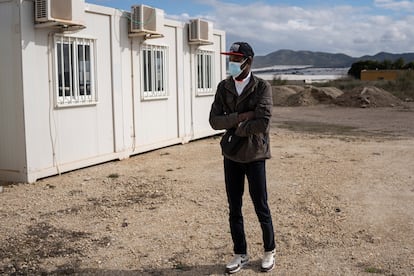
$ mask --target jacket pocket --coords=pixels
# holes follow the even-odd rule
[[[253,137],[253,142],[255,146],[259,152],[264,152],[266,149],[266,143],[267,145],[266,137],[261,133],[257,134],[254,134]]]
[[[240,149],[245,143],[247,141],[247,137],[241,137],[236,135],[235,133],[235,129],[228,129],[222,137],[220,143],[223,152],[228,155],[233,155],[237,154]]]

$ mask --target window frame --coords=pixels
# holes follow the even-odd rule
[[[195,86],[196,88],[196,96],[210,96],[215,94],[214,86],[215,80],[215,68],[214,55],[214,51],[208,50],[198,50],[195,54],[195,60],[196,58],[195,67],[195,74],[196,74],[195,78],[196,82]],[[201,60],[201,65],[199,64]],[[201,80],[201,85],[199,84]]]
[[[84,37],[60,34],[55,34],[53,41],[54,75],[54,98],[56,107],[68,107],[90,105],[95,105],[98,103],[96,75],[96,58],[97,54],[96,47],[96,38]],[[82,79],[87,80],[83,82],[83,89],[88,91],[82,93]],[[69,80],[69,86],[66,86],[66,80]],[[68,77],[64,76],[66,72],[70,75]],[[67,61],[65,55],[65,51],[68,56]],[[62,89],[61,85],[64,85],[65,90]],[[85,54],[88,50],[89,54]],[[87,82],[89,79],[89,85]]]
[[[168,62],[169,58],[168,53],[168,46],[163,45],[143,44],[140,49],[141,93],[141,100],[144,101],[161,100],[166,99],[170,96],[168,86]],[[161,67],[161,71],[158,71],[159,66]],[[160,90],[156,88],[161,88]],[[156,83],[160,81],[160,83]]]

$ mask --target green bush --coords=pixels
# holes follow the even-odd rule
[[[282,78],[279,76],[274,75],[273,79],[272,80],[271,85],[275,86],[279,85],[283,85],[287,84],[287,80],[280,79]]]
[[[343,91],[348,91],[354,89],[352,88],[358,87],[362,85],[362,81],[359,80],[352,77],[348,77],[344,78],[333,80],[326,82],[312,84],[315,86],[324,87],[335,87]]]
[[[361,78],[361,71],[364,70],[394,70],[409,69],[413,67],[414,66],[413,62],[405,64],[404,60],[401,57],[393,62],[389,60],[383,60],[382,62],[373,60],[364,60],[358,61],[352,64],[351,67],[348,72],[348,75],[356,78],[359,79]]]
[[[389,81],[385,82],[383,86],[377,86],[386,90],[403,100],[405,100],[409,98],[412,100],[414,99],[414,74],[413,70],[407,70],[407,71],[400,73],[396,80],[394,81]]]

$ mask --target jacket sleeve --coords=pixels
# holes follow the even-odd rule
[[[216,130],[229,129],[237,126],[238,120],[237,112],[228,113],[225,109],[223,96],[225,92],[223,82],[218,85],[214,100],[211,107],[209,118],[209,122],[212,128]]]
[[[255,119],[254,119],[241,123],[236,130],[235,134],[239,136],[248,136],[252,134],[265,133],[269,131],[272,112],[273,103],[272,98],[272,89],[270,85],[267,81],[262,80],[259,84],[256,91],[258,99],[257,104],[255,108]]]

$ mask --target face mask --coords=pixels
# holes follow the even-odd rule
[[[240,62],[234,62],[230,61],[229,64],[229,73],[232,77],[236,78],[243,72],[243,68],[242,70],[241,67],[245,62],[247,60]]]

